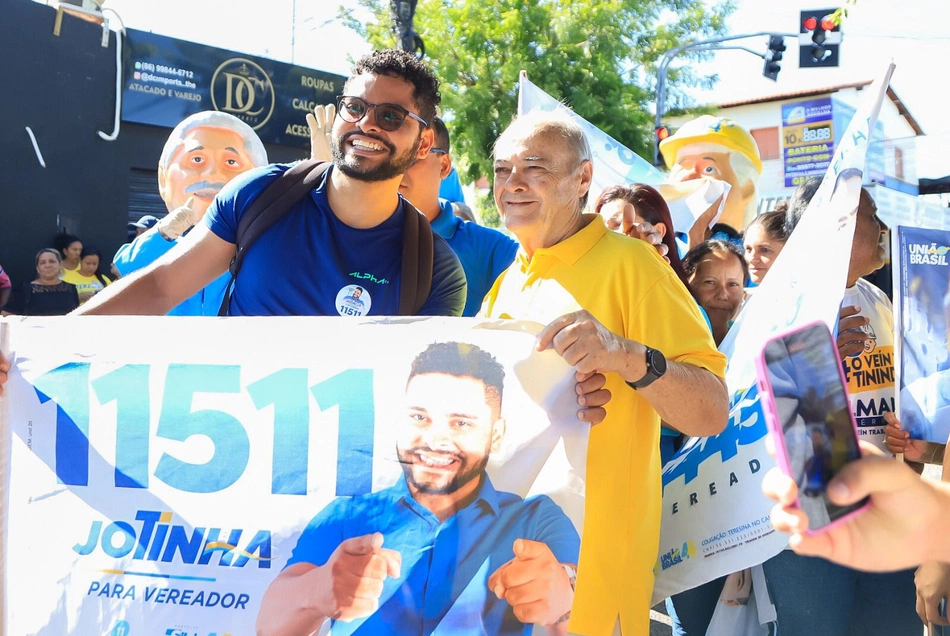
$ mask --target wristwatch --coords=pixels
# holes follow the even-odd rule
[[[644,388],[648,386],[665,374],[667,370],[667,361],[664,355],[658,350],[646,346],[646,365],[647,371],[643,378],[635,382],[627,382],[627,385],[636,390]]]

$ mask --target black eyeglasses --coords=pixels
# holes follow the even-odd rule
[[[370,109],[375,109],[376,124],[382,129],[391,132],[400,129],[408,117],[418,121],[423,127],[428,128],[427,122],[417,115],[398,105],[389,103],[379,104],[374,104],[357,97],[343,96],[338,99],[338,115],[345,121],[351,123],[358,123],[366,117]]]

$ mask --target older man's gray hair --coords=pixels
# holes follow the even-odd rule
[[[203,111],[190,116],[183,120],[173,129],[164,146],[159,162],[159,170],[165,170],[168,166],[170,160],[189,132],[196,128],[203,127],[223,128],[233,131],[243,139],[245,151],[256,166],[268,165],[267,153],[259,137],[249,125],[237,118],[229,114],[217,111]]]
[[[521,138],[526,138],[541,135],[551,135],[564,139],[575,158],[575,169],[585,161],[592,161],[592,152],[587,138],[583,129],[576,119],[569,114],[560,110],[550,111],[533,110],[514,119],[496,141],[494,145],[495,150],[508,135],[515,135]],[[588,195],[586,192],[580,200],[581,208],[586,206]]]

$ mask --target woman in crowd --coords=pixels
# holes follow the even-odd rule
[[[643,184],[635,184],[631,186],[614,185],[604,190],[599,197],[595,205],[595,212],[602,215],[608,228],[636,238],[641,238],[633,229],[635,223],[649,223],[660,236],[667,249],[666,257],[674,271],[683,283],[689,288],[675,239],[675,234],[668,206],[660,193],[653,187]]]
[[[35,260],[38,277],[25,285],[19,297],[11,301],[10,313],[32,316],[47,316],[64,315],[79,306],[78,292],[75,285],[62,281],[60,277],[62,264],[59,251],[52,248],[44,248],[37,253]]]
[[[80,304],[85,302],[113,281],[98,272],[101,257],[101,253],[95,247],[84,247],[81,252],[80,267],[77,271],[67,271],[63,276],[62,280],[75,285],[78,290]]]
[[[57,235],[54,245],[59,252],[62,260],[62,267],[63,273],[71,271],[77,271],[80,266],[81,257],[83,246],[82,242],[78,237],[64,233]]]
[[[743,298],[743,285],[748,273],[747,264],[740,249],[728,241],[720,239],[710,239],[690,250],[684,259],[683,264],[691,291],[709,318],[714,339],[717,345],[721,343],[729,329]]]
[[[750,280],[756,286],[762,283],[765,275],[785,245],[788,238],[785,222],[786,215],[783,207],[757,216],[747,227],[744,233],[744,241],[745,260],[748,266]]]

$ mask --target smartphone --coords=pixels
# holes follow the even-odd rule
[[[809,534],[817,534],[861,511],[869,502],[868,498],[846,506],[838,506],[827,499],[827,485],[845,465],[861,457],[858,441],[858,432],[851,410],[839,355],[831,334],[824,322],[811,323],[770,339],[765,345],[756,363],[763,410],[775,447],[778,466],[797,483],[799,494],[797,504],[809,518]]]

